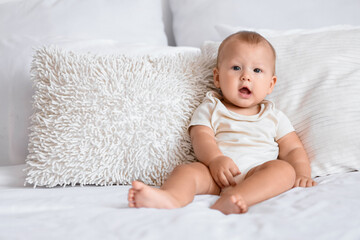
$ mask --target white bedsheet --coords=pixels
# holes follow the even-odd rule
[[[295,188],[279,196],[250,208],[248,213],[241,215],[225,215],[208,207],[216,200],[217,196],[205,195],[197,196],[192,204],[180,209],[170,210],[144,209],[131,209],[127,207],[127,193],[130,186],[120,186],[98,187],[93,186],[79,187],[38,188],[34,189],[30,186],[23,186],[25,176],[22,171],[24,165],[0,167],[0,239],[142,239],[227,239],[336,239],[360,239],[360,172],[334,175],[318,178],[319,186],[311,188]]]

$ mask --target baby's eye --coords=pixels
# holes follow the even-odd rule
[[[236,71],[240,71],[238,70],[242,69],[238,66],[233,66],[232,69]]]
[[[261,73],[263,71],[261,69],[257,68],[255,68],[254,71],[256,73]]]

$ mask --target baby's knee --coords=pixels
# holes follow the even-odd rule
[[[271,164],[273,168],[274,166],[279,172],[279,176],[281,176],[287,180],[291,182],[295,182],[296,174],[294,167],[289,163],[285,161],[281,160],[274,160],[266,163],[264,164]]]
[[[282,160],[278,160],[281,164],[281,171],[286,179],[290,182],[291,188],[295,182],[296,177],[296,173],[294,168],[291,164],[287,162]]]
[[[180,175],[185,179],[193,180],[196,184],[197,186],[201,185],[205,182],[207,184],[212,182],[213,180],[209,170],[207,166],[200,162],[195,162],[193,163],[181,165],[175,168],[173,174],[176,175]]]
[[[203,163],[197,162],[193,162],[195,163],[184,164],[177,166],[174,170],[174,172],[186,172],[190,174],[195,174],[199,172],[203,171],[204,167],[205,169],[206,167]]]

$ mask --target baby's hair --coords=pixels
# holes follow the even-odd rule
[[[222,50],[227,42],[230,40],[235,39],[251,44],[255,44],[264,43],[268,45],[271,49],[273,53],[274,57],[274,61],[276,58],[276,53],[274,48],[270,42],[268,40],[258,33],[251,31],[240,31],[231,35],[224,39],[220,45],[218,50],[218,54],[216,66],[218,67],[219,63],[220,55],[221,57]]]

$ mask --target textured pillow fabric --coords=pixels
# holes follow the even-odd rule
[[[268,28],[281,30],[299,28],[318,28],[332,25],[341,24],[360,25],[360,20],[358,12],[360,8],[360,1],[356,0],[335,0],[331,1],[319,0],[308,0],[298,1],[278,0],[266,1],[226,0],[222,1],[214,0],[169,0],[171,9],[173,14],[173,28],[176,44],[179,46],[190,46],[201,47],[204,41],[221,41],[214,27],[218,24],[224,24],[239,25],[250,28]]]
[[[220,38],[223,39],[232,34],[239,31],[253,31],[257,32],[266,38],[280,37],[284,37],[288,35],[311,34],[315,33],[342,30],[350,30],[360,28],[360,25],[359,27],[351,25],[335,25],[321,28],[311,29],[301,29],[281,30],[265,29],[249,28],[241,26],[235,26],[223,24],[219,24],[214,26]]]
[[[212,86],[206,77],[209,70],[208,61],[201,61],[200,49],[178,48],[169,48],[166,53],[151,55],[96,55],[71,52],[51,47],[45,47],[37,51],[33,61],[32,74],[35,90],[33,106],[35,111],[31,119],[31,132],[29,136],[29,154],[27,158],[27,175],[26,182],[38,186],[52,187],[57,185],[94,184],[99,185],[128,184],[135,180],[140,180],[147,184],[160,185],[177,164],[195,161],[187,129],[192,113]]]
[[[167,46],[167,42],[162,19],[162,11],[161,0],[150,1],[146,0],[59,0],[18,0],[0,4],[0,119],[0,165],[19,164],[24,163],[27,154],[27,150],[29,118],[31,114],[31,102],[32,90],[29,74],[32,56],[35,49],[45,45],[54,44],[67,47],[71,42],[83,49],[90,45],[92,49],[102,49],[106,47],[114,50],[114,46],[140,44]]]
[[[360,112],[358,108],[360,104],[360,28],[339,30],[322,31],[306,34],[290,34],[283,36],[267,38],[275,47],[277,54],[277,71],[278,80],[273,92],[269,95],[268,99],[273,100],[278,108],[286,113],[293,124],[306,149],[311,162],[313,177],[356,170],[360,170]],[[215,63],[216,53],[219,43],[206,43],[203,48],[204,53]]]

